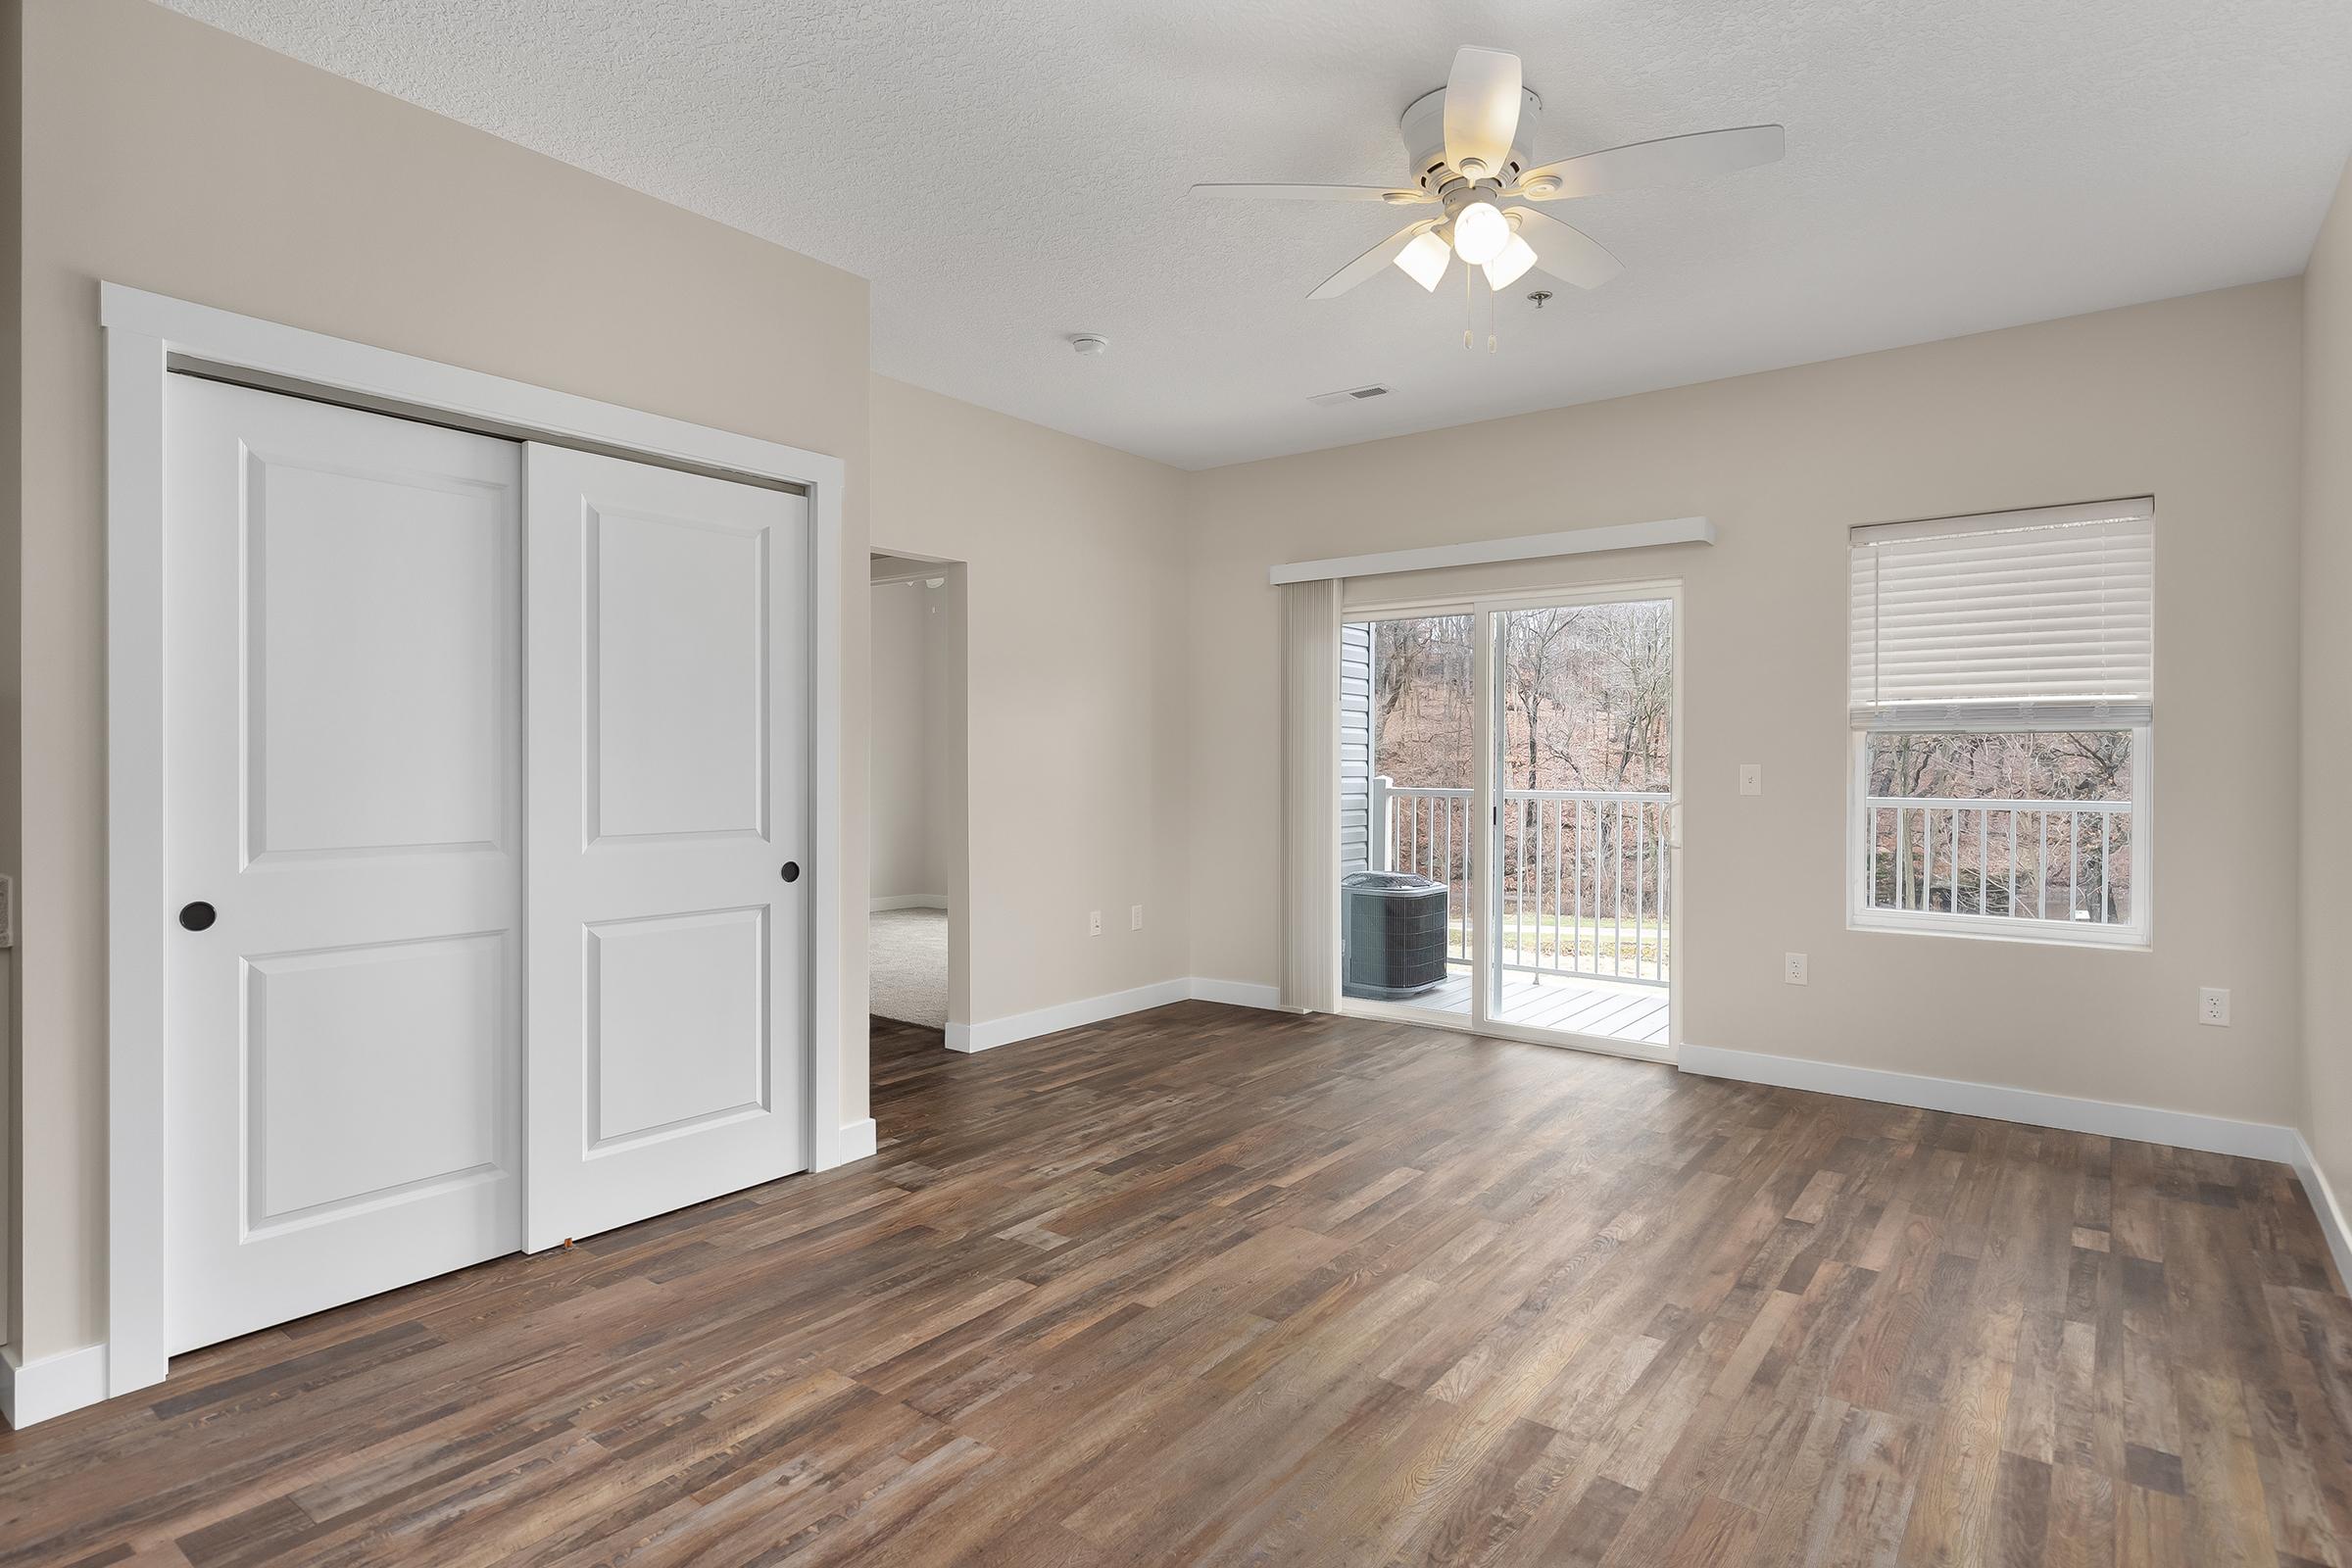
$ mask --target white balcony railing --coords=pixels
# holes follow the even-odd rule
[[[1504,970],[1665,985],[1670,971],[1668,928],[1672,868],[1669,823],[1671,797],[1663,792],[1505,790],[1498,804],[1500,892],[1497,950]],[[1473,791],[1400,786],[1384,777],[1373,780],[1371,835],[1375,868],[1413,872],[1445,884],[1448,891],[1449,956],[1466,963],[1471,955]]]
[[[1468,907],[1473,793],[1472,789],[1399,788],[1386,777],[1375,777],[1371,786],[1371,847],[1373,869],[1417,874],[1446,885],[1447,890],[1448,956],[1465,962],[1470,958],[1469,928],[1462,915]]]
[[[1869,797],[1869,908],[2097,924],[2128,924],[2132,918],[2132,807],[2130,802]]]

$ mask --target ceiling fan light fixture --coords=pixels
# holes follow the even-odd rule
[[[1453,248],[1468,265],[1483,266],[1500,256],[1514,236],[1508,221],[1492,202],[1482,200],[1469,203],[1453,218]]]
[[[1426,291],[1434,291],[1448,267],[1452,252],[1435,230],[1419,234],[1400,251],[1394,263]]]
[[[1228,183],[1194,185],[1194,194],[1230,198],[1360,202],[1437,210],[1426,220],[1407,223],[1360,254],[1308,292],[1309,301],[1333,300],[1356,288],[1392,263],[1433,293],[1457,254],[1500,291],[1539,268],[1545,281],[1591,290],[1622,271],[1622,264],[1592,237],[1522,201],[1571,200],[1649,185],[1701,178],[1774,162],[1786,154],[1785,126],[1761,124],[1655,138],[1537,165],[1534,157],[1543,100],[1525,83],[1520,57],[1506,50],[1467,46],[1457,50],[1445,84],[1411,100],[1397,122],[1406,156],[1406,180],[1394,185]],[[1540,305],[1552,296],[1545,287],[1529,296]]]
[[[1500,253],[1483,266],[1492,289],[1498,291],[1509,286],[1536,265],[1538,259],[1535,252],[1525,239],[1514,233]]]

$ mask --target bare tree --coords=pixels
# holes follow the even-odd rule
[[[1428,653],[1435,637],[1435,620],[1429,617],[1376,621],[1374,626],[1373,678],[1376,709],[1374,729],[1382,744],[1386,745],[1393,717],[1406,697],[1419,691],[1427,677]]]
[[[1562,673],[1561,667],[1583,611],[1553,608],[1516,613],[1505,617],[1503,680],[1506,703],[1516,708],[1525,728],[1526,776],[1523,787],[1541,788],[1539,777],[1539,742],[1544,706]]]

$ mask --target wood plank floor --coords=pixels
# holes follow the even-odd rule
[[[1355,1019],[1305,1018],[1187,1004],[967,1058],[939,1051],[937,1034],[876,1023],[874,1109],[887,1138],[878,1160],[769,1186],[541,1256],[511,1258],[179,1359],[164,1387],[0,1440],[0,1561],[12,1564],[758,1564],[1543,1563],[1585,1567],[2156,1564],[2352,1567],[2352,1314],[2289,1171],[2274,1165],[1686,1077],[1659,1066]]]

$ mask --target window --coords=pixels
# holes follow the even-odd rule
[[[2148,939],[2148,789],[2153,712],[2153,502],[2148,499],[1854,528],[1850,543],[1852,784],[1851,918],[1856,926],[2137,945]]]

